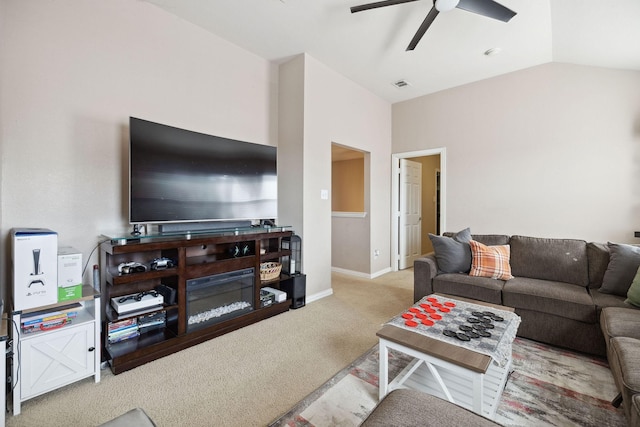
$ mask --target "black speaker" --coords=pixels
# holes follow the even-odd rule
[[[292,302],[290,308],[295,309],[300,308],[305,306],[306,292],[306,274],[296,274],[285,280],[281,282],[280,287],[281,290],[287,293],[287,297],[291,298]]]

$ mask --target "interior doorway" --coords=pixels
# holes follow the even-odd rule
[[[332,195],[331,260],[332,270],[354,275],[362,275],[366,277],[370,274],[370,216],[368,212],[370,208],[370,153],[332,142]]]
[[[392,269],[396,271],[402,269],[412,267],[414,258],[433,250],[428,234],[430,233],[437,234],[446,229],[445,223],[446,215],[445,197],[446,191],[446,153],[444,148],[434,149],[396,154],[392,154],[392,230],[391,243],[393,256],[392,261]],[[403,176],[403,169],[401,165],[407,159],[421,164],[421,202],[420,217],[417,227],[406,227],[407,209],[412,203],[406,199],[410,196],[415,200],[415,195],[408,195],[406,180]],[[412,250],[410,243],[414,245],[416,240],[420,241],[419,253],[406,253]],[[415,205],[412,210],[417,211]],[[413,252],[417,251],[414,247]]]

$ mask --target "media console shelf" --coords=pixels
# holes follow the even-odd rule
[[[277,261],[292,254],[290,250],[281,248],[282,238],[291,236],[293,232],[284,227],[248,228],[162,235],[111,237],[101,244],[101,282],[103,293],[103,360],[108,360],[113,372],[117,374],[205,341],[289,310],[292,301],[290,295],[285,302],[262,302],[260,290],[264,286],[280,289],[280,282],[290,277],[284,274],[277,279],[262,284],[260,278],[260,263],[268,261]],[[111,304],[111,299],[121,300],[129,296],[128,301],[145,300],[145,293],[152,293],[146,298],[153,298],[153,292],[160,284],[175,290],[175,301],[167,301],[161,306],[149,307],[118,313]],[[146,271],[122,273],[118,267],[132,261],[146,266]],[[166,268],[152,269],[153,260],[165,257],[173,262]],[[122,339],[127,333],[128,326],[134,338]]]

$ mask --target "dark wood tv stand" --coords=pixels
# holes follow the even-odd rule
[[[283,302],[261,306],[260,289],[266,286],[279,290],[281,281],[290,278],[284,274],[268,283],[260,280],[260,264],[269,261],[279,262],[284,258],[292,256],[290,249],[282,249],[282,239],[291,236],[292,232],[283,227],[242,228],[244,229],[204,231],[169,235],[110,237],[100,245],[101,251],[102,327],[103,359],[109,361],[113,373],[117,374],[205,341],[289,310],[292,301],[290,296]],[[255,270],[251,311],[187,332],[187,281],[250,268]],[[152,290],[161,283],[176,290],[177,299],[175,304],[151,308],[141,314],[166,313],[166,326],[141,333],[138,337],[110,343],[108,336],[110,326],[119,321],[136,318],[142,313],[118,314],[111,305],[111,299]],[[147,271],[125,274],[118,272],[118,265],[129,262],[139,262],[147,267]],[[150,266],[153,260],[164,256],[174,261],[176,265],[167,269],[152,270]],[[235,249],[238,244],[242,250],[239,255]]]

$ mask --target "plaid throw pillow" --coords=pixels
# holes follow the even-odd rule
[[[487,277],[495,279],[506,280],[513,278],[510,265],[510,245],[488,246],[476,241],[472,240],[469,242],[472,254],[472,263],[469,275],[474,276]]]

